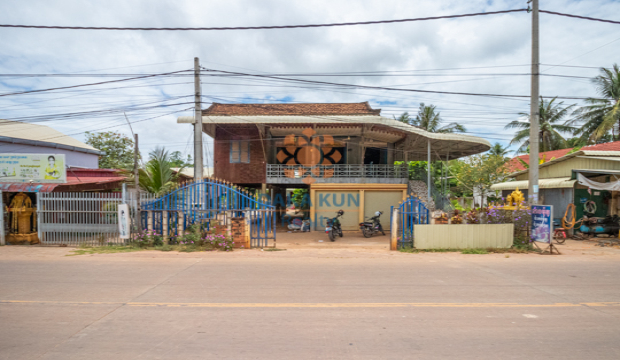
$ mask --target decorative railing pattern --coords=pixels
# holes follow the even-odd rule
[[[325,177],[334,178],[389,178],[404,179],[408,178],[408,171],[406,165],[370,164],[363,165],[361,164],[347,164],[325,165],[320,165],[310,168],[306,168],[301,166],[297,167],[281,164],[267,164],[267,178],[290,178],[301,179],[314,173],[327,174]]]
[[[399,249],[405,247],[414,247],[414,229],[415,225],[424,224],[429,224],[430,218],[430,212],[421,200],[417,197],[411,194],[405,201],[401,202],[397,208],[397,226],[390,231],[397,231],[397,246]]]

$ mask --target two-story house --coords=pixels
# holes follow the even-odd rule
[[[367,102],[360,103],[214,104],[203,111],[203,131],[214,139],[214,176],[241,186],[269,190],[271,199],[283,196],[290,188],[308,188],[310,196],[310,216],[320,230],[322,218],[333,216],[338,209],[344,209],[343,229],[357,229],[357,224],[376,211],[383,211],[385,215],[384,223],[388,223],[390,207],[396,205],[413,191],[426,200],[426,185],[422,183],[410,183],[407,168],[403,165],[395,165],[395,161],[432,160],[449,160],[486,151],[491,147],[485,139],[467,135],[430,133],[420,128],[381,116],[381,109],[372,109]],[[194,123],[194,117],[178,117],[178,123]]]

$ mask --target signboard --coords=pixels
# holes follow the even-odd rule
[[[0,182],[22,182],[45,183],[67,183],[66,179],[65,154],[28,154],[0,153]]]
[[[130,239],[130,224],[129,209],[127,204],[118,204],[118,215],[119,237],[122,239]]]
[[[532,205],[531,207],[532,225],[531,232],[532,240],[535,241],[551,244],[551,241],[553,233],[553,223],[552,219],[553,211],[553,205]]]

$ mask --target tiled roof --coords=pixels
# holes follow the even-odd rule
[[[519,159],[523,160],[523,161],[529,165],[529,154],[525,154],[514,158],[508,161],[505,166],[511,173],[514,172],[521,171],[526,169]],[[573,148],[568,148],[564,149],[544,152],[539,153],[539,159],[542,159],[544,155],[545,161],[549,161],[553,159],[557,159],[568,154]]]
[[[208,108],[202,111],[204,116],[228,116],[285,115],[379,115],[382,109],[372,109],[367,101],[360,103],[302,103],[292,104],[288,103],[282,104],[228,104],[214,103]]]
[[[599,144],[588,146],[583,147],[579,150],[588,151],[620,151],[620,141],[614,141],[616,142],[611,142]]]

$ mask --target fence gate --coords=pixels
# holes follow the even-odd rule
[[[267,204],[245,191],[233,185],[214,179],[205,179],[198,182],[190,182],[166,195],[159,198],[153,198],[145,195],[140,199],[142,214],[141,226],[145,229],[152,229],[169,237],[176,237],[189,226],[193,224],[197,224],[209,230],[212,223],[229,226],[233,218],[244,218],[250,229],[251,247],[268,247],[271,240],[275,244],[276,234],[275,227],[276,223],[275,206]]]
[[[405,247],[414,247],[414,226],[418,224],[429,224],[429,211],[421,200],[417,196],[410,196],[397,207],[396,217],[397,215],[396,227],[391,229],[392,232],[396,231],[397,241],[397,246],[399,249]]]
[[[37,193],[37,226],[40,242],[45,245],[51,244],[60,245],[58,244],[74,245],[85,244],[89,245],[122,244],[125,240],[119,238],[117,211],[118,204],[122,204],[123,198],[122,193],[73,193],[51,192],[51,193]]]

